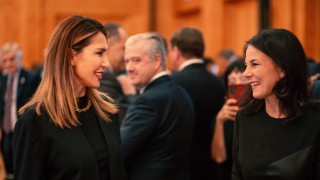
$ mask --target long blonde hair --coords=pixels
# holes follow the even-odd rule
[[[83,48],[89,45],[93,36],[100,32],[107,37],[104,27],[97,21],[93,19],[81,16],[72,16],[59,23],[53,33],[49,42],[46,61],[45,59],[43,76],[42,80],[36,92],[29,102],[19,110],[19,114],[23,114],[28,108],[35,108],[38,115],[41,115],[41,111],[45,110],[53,122],[61,128],[70,128],[79,125],[79,121],[76,114],[75,109],[78,108],[77,102],[77,98],[75,94],[75,78],[71,62],[72,55],[72,51],[81,52]],[[86,93],[93,105],[98,116],[105,121],[110,122],[109,114],[113,114],[118,111],[117,107],[113,104],[113,100],[105,94],[91,88],[87,88]]]

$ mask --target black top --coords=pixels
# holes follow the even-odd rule
[[[53,122],[45,110],[41,111],[41,115],[37,115],[34,108],[27,109],[18,121],[15,126],[13,141],[14,177],[15,180],[59,180],[63,179],[72,180],[97,180],[101,179],[101,174],[97,160],[97,156],[83,131],[80,126],[81,125],[69,128],[61,128],[55,124]],[[117,115],[108,114],[111,120],[110,122],[106,122],[96,115],[90,119],[86,119],[94,122],[95,117],[98,118],[98,123],[102,131],[100,134],[106,143],[109,157],[109,172],[110,180],[126,180],[126,172],[124,166],[121,148],[119,126]],[[80,108],[86,107],[82,105]]]
[[[91,106],[88,111],[84,112],[78,113],[78,117],[81,124],[81,126],[80,127],[90,146],[95,155],[97,162],[99,170],[101,180],[108,180],[110,179],[109,174],[109,155],[107,145],[105,140],[103,137],[102,131],[98,121],[98,119],[95,114],[93,107]],[[88,99],[86,96],[79,98],[79,102],[78,105],[80,109],[86,107],[88,103]],[[94,117],[96,118],[91,118]]]
[[[234,128],[234,138],[233,151],[234,165],[232,175],[233,180],[243,179],[250,180],[278,179],[285,180],[320,180],[320,111],[315,109],[303,109],[303,115],[287,124],[283,124],[285,119],[278,119],[270,117],[264,108],[258,112],[252,115],[245,115],[240,112],[237,116]]]

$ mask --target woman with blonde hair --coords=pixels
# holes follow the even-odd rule
[[[107,55],[108,49],[106,33],[103,26],[96,20],[80,16],[72,16],[61,22],[56,28],[49,43],[47,57],[44,66],[43,78],[36,92],[30,101],[18,111],[22,115],[16,125],[14,132],[14,157],[15,179],[30,179],[34,180],[43,179],[72,179],[76,180],[85,179],[121,180],[126,178],[121,151],[120,143],[119,126],[116,114],[118,110],[108,96],[97,91],[104,69],[109,67]]]

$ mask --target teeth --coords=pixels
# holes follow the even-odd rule
[[[103,73],[98,72],[94,74],[98,75],[96,76],[102,77],[102,75]]]
[[[251,83],[251,86],[255,86],[261,84],[258,82],[255,82]]]

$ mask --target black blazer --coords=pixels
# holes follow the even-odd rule
[[[174,82],[171,79],[168,74],[155,80],[148,85],[145,90],[130,106],[121,128],[121,136],[126,167],[129,179],[134,180],[161,180],[189,179],[188,169],[190,148],[192,140],[194,117],[192,102],[186,92]]]
[[[14,132],[13,145],[15,180],[59,180],[63,179],[74,180],[99,180],[99,171],[94,153],[91,148],[86,138],[79,127],[74,127],[70,129],[66,128],[62,129],[54,125],[46,113],[44,113],[40,116],[36,115],[34,109],[30,109],[23,114],[16,124]],[[109,167],[111,180],[125,180],[126,176],[121,149],[118,119],[113,119],[112,123],[107,123],[99,118],[99,123],[107,143],[109,154]]]
[[[320,100],[320,80],[317,80],[313,82],[311,90],[312,96],[314,98]]]
[[[21,70],[19,76],[18,82],[17,93],[17,110],[23,106],[31,97],[36,90],[37,87],[39,83],[35,82],[35,75],[22,69]],[[2,81],[0,97],[0,127],[2,127],[3,121],[4,111],[5,101],[5,97],[7,81],[7,75],[2,75],[1,77]]]
[[[195,179],[201,179],[205,180],[210,179],[214,179],[215,171],[213,162],[211,159],[210,151],[212,135],[212,130],[214,123],[214,118],[223,105],[225,98],[225,90],[222,81],[215,76],[209,73],[205,68],[204,64],[191,64],[183,69],[182,71],[172,74],[172,79],[176,81],[180,85],[187,91],[191,98],[195,109],[195,115],[194,136],[192,147],[192,155],[191,170],[192,177],[198,177]]]

